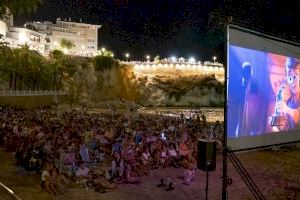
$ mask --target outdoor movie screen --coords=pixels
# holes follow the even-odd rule
[[[228,32],[229,36],[227,62],[228,69],[227,80],[227,132],[228,146],[233,150],[241,150],[268,146],[276,144],[282,144],[296,141],[300,141],[300,47],[295,44],[277,40],[262,34],[247,30],[231,27]]]

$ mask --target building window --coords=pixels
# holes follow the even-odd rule
[[[88,42],[95,42],[95,40],[93,39],[87,39]]]
[[[30,36],[30,40],[36,42],[40,42],[40,37],[39,36],[31,35]]]

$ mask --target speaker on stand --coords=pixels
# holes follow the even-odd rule
[[[197,168],[204,171],[214,171],[216,168],[216,142],[215,140],[201,139],[202,140],[198,140],[198,149],[197,164]],[[207,166],[207,163],[209,163],[209,166]]]
[[[209,175],[209,171],[214,171],[216,168],[216,142],[215,140],[201,139],[202,140],[198,140],[198,149],[197,164],[197,168],[201,170],[206,171],[206,200],[208,199],[208,195]]]

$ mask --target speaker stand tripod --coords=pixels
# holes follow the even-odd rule
[[[206,196],[205,200],[208,200],[208,192],[209,178],[209,167],[211,163],[211,161],[207,161],[206,166]]]

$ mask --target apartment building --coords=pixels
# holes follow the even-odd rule
[[[62,20],[61,18],[57,18],[56,22],[54,23],[48,21],[42,22],[33,22],[27,23],[22,27],[13,27],[13,16],[8,12],[0,18],[0,34],[4,36],[5,40],[12,48],[17,48],[21,46],[19,45],[25,44],[29,45],[30,49],[36,50],[44,55],[48,55],[52,51],[56,49],[62,50],[66,54],[82,56],[87,56],[91,57],[97,55],[98,45],[98,31],[101,27],[101,25],[96,25],[84,23],[80,20],[80,22],[74,22],[69,19]],[[61,42],[63,40],[69,41],[74,45],[70,48],[62,47]]]
[[[73,22],[69,18],[69,21],[58,18],[55,24],[52,25],[51,45],[51,49],[55,49],[60,47],[60,43],[64,38],[70,41],[75,45],[70,49],[63,49],[64,52],[70,54],[74,55],[89,56],[94,56],[97,54],[98,40],[98,31],[101,27],[101,25],[95,25],[83,23]]]
[[[6,37],[7,31],[8,33],[8,28],[9,26],[13,26],[13,17],[10,13],[9,9],[6,9],[6,12],[4,14],[0,15],[0,34],[5,37]]]
[[[38,52],[43,55],[45,54],[46,34],[41,33],[36,31],[21,27],[9,27],[8,30],[6,37],[6,40],[11,48],[19,48],[21,44],[22,45],[27,44],[29,47],[29,49],[34,50]]]

